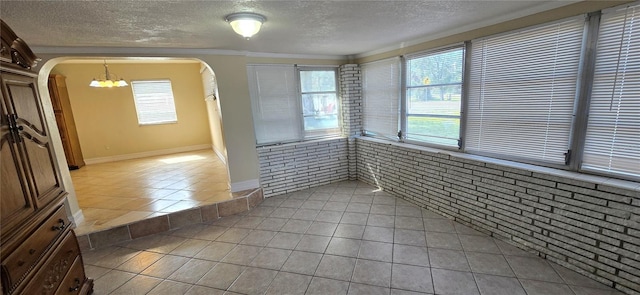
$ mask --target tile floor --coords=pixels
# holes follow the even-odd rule
[[[611,295],[620,293],[585,277],[469,228],[385,194],[361,182],[341,182],[334,184],[267,199],[255,209],[244,214],[224,218],[212,223],[192,225],[175,231],[158,234],[110,247],[83,253],[88,275],[95,279],[95,294],[410,294],[555,295]]]
[[[156,216],[232,199],[232,195],[229,191],[227,168],[210,149],[198,151],[91,165],[70,172],[79,204],[85,219],[77,224],[76,233],[81,235],[98,231]]]

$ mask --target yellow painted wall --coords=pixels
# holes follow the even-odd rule
[[[108,66],[110,71],[124,77],[127,81],[142,80],[167,79],[171,80],[176,107],[178,122],[173,124],[149,125],[138,125],[137,117],[131,87],[113,88],[93,88],[88,86],[89,82],[104,70],[102,64],[58,64],[52,72],[66,76],[66,80],[84,159],[99,158],[200,145],[211,145],[211,140],[199,64],[195,63],[187,64],[121,64],[113,63]]]
[[[176,58],[187,58],[198,59],[210,66],[216,76],[219,95],[219,101],[224,129],[224,141],[226,145],[230,183],[257,183],[259,176],[259,167],[255,145],[255,141],[246,69],[246,56],[197,54],[193,53],[175,53],[171,54],[161,53],[154,53],[148,49],[119,53],[87,53],[75,52],[46,54],[35,52],[42,60],[34,70],[42,75],[50,73],[61,62],[71,59],[100,59],[104,57],[121,58],[135,58],[140,57],[151,58],[156,57],[162,59],[169,57]],[[57,156],[62,158],[58,162],[64,161],[62,147],[57,138],[53,138]],[[46,77],[39,77],[39,89],[46,89]],[[49,99],[48,91],[41,91],[41,95],[45,101]],[[201,81],[198,70],[196,72],[197,76],[196,80]],[[65,177],[65,183],[70,182],[70,177]],[[204,103],[202,98],[204,94],[200,93],[199,99]],[[202,106],[201,110],[206,113],[206,107]],[[113,72],[120,73],[117,69],[113,67]],[[55,123],[50,128],[57,130]],[[49,102],[45,109],[51,109]],[[203,122],[207,126],[206,117]],[[90,75],[97,75],[93,71]],[[52,118],[47,118],[53,122]]]

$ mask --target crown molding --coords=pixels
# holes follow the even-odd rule
[[[463,26],[450,30],[420,38],[392,45],[379,49],[354,55],[356,59],[367,57],[392,51],[412,46],[431,41],[470,31],[512,20],[547,11],[583,1],[584,0],[571,0],[569,1],[552,1],[548,3],[528,9],[522,10],[509,14],[504,15],[500,17],[490,19]]]
[[[66,47],[44,46],[33,46],[32,49],[39,54],[56,54],[65,55],[63,54],[85,55],[89,54],[94,55],[106,55],[110,54],[117,55],[159,56],[169,55],[174,56],[179,55],[183,56],[208,55],[241,56],[263,58],[284,58],[307,59],[334,60],[343,60],[348,58],[346,56],[338,55],[293,54],[283,53],[273,53],[253,52],[232,50],[210,49],[169,48],[128,47]]]

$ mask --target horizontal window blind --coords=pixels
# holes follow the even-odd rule
[[[169,80],[154,80],[152,81],[131,81],[132,88],[137,115],[139,124],[144,125],[172,123],[177,122],[177,117],[171,83]]]
[[[301,126],[302,126],[299,102],[298,103],[295,73],[295,69],[293,65],[248,65],[247,68],[254,124],[257,144],[262,144],[275,143],[299,140],[302,138]]]
[[[640,3],[631,6],[611,9],[602,14],[598,44],[596,52],[596,62],[583,159],[582,169],[630,176],[634,178],[640,178]]]
[[[465,150],[469,152],[516,160],[557,164],[564,164],[569,141],[580,59],[584,22],[584,18],[580,17],[472,41],[469,89],[469,98]]]
[[[363,125],[364,131],[368,134],[390,138],[397,138],[399,113],[400,88],[401,83],[400,70],[400,58],[396,57],[361,65],[362,80],[363,118]]]

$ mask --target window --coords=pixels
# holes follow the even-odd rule
[[[171,83],[169,80],[155,80],[151,81],[132,81],[132,88],[139,125],[145,125],[177,123],[177,117]]]
[[[629,7],[615,8],[607,11],[602,15],[596,57],[595,71],[591,98],[582,166],[584,170],[609,173],[640,178],[640,30],[636,27],[640,19],[640,5],[636,4]]]
[[[466,136],[464,144],[467,152],[482,154],[502,158],[561,165],[565,165],[565,154],[569,148],[576,88],[581,55],[584,21],[583,16],[553,23],[472,41]]]
[[[299,68],[300,93],[302,104],[302,111],[304,124],[304,128],[306,137],[311,137],[324,134],[338,133],[340,130],[338,111],[338,106],[336,78],[336,73],[335,69],[319,69]]]
[[[364,134],[396,139],[395,133],[399,125],[407,141],[457,147],[459,142],[464,152],[492,157],[577,171],[587,171],[634,180],[640,180],[640,52],[640,3],[635,3],[606,10],[601,14],[594,13],[469,41],[467,45],[409,55],[401,65],[396,57],[362,65]],[[405,75],[402,86],[397,82],[400,71]]]
[[[405,105],[406,109],[405,120],[405,138],[410,141],[417,141],[441,145],[458,147],[460,136],[460,114],[462,94],[462,84],[464,61],[464,47],[457,47],[440,51],[430,52],[408,57],[406,61],[406,82]]]
[[[295,82],[295,69],[293,65],[272,66],[260,65],[249,65],[248,72],[253,115],[257,143],[262,144],[292,141],[298,140],[301,135],[299,104],[297,98]]]
[[[302,67],[297,69],[294,65],[249,65],[247,67],[256,139],[258,145],[292,142],[322,136],[340,133],[339,106],[335,68],[315,69]]]
[[[363,126],[365,134],[388,138],[397,138],[397,133],[399,129],[398,119],[399,117],[399,103],[401,79],[400,76],[400,60],[398,57],[369,63],[361,65],[362,87],[363,111]]]

